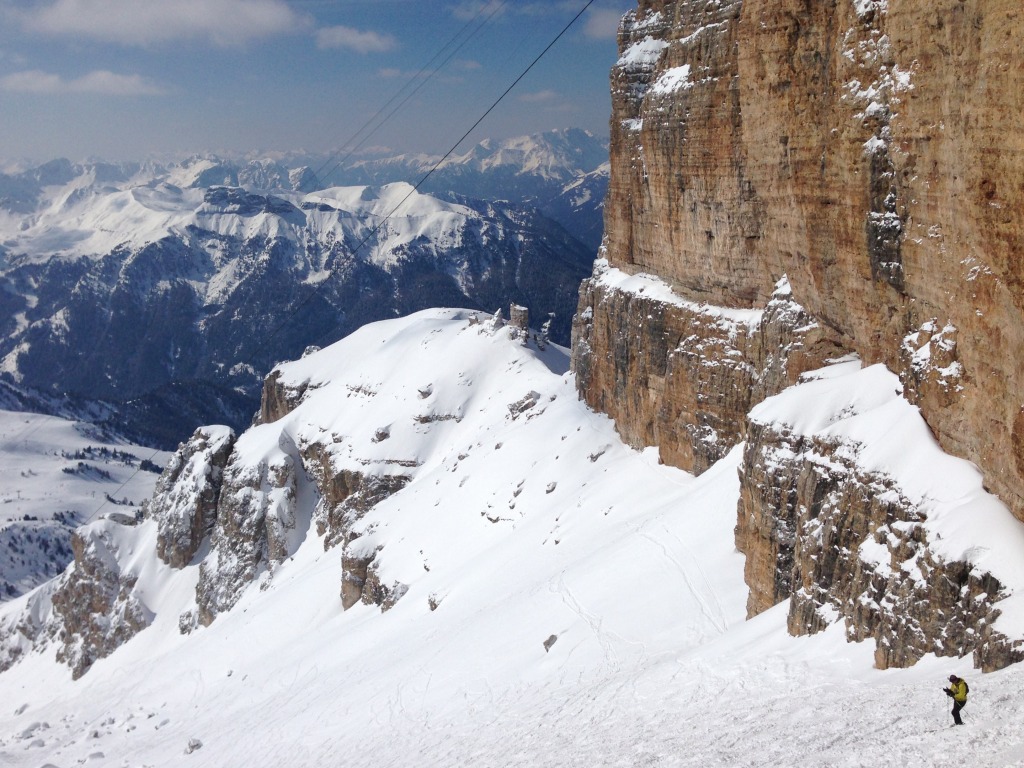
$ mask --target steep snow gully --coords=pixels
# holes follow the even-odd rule
[[[61,627],[0,676],[0,764],[12,766],[579,766],[731,766],[1024,765],[1024,671],[1015,667],[982,676],[965,660],[926,657],[911,669],[878,671],[871,643],[847,643],[841,621],[813,637],[789,637],[784,604],[746,621],[743,559],[734,542],[742,445],[697,478],[658,463],[656,450],[633,450],[618,439],[612,422],[579,402],[564,348],[535,346],[471,311],[434,310],[365,327],[345,340],[278,369],[279,381],[303,393],[289,414],[250,430],[233,460],[259,462],[271,445],[328,446],[334,468],[402,465],[410,481],[353,523],[364,550],[375,551],[378,578],[408,588],[389,610],[363,602],[341,609],[342,545],[326,549],[315,525],[300,525],[285,557],[261,574],[210,625],[179,633],[179,616],[195,607],[198,572],[209,542],[180,570],[155,558],[156,519],[118,529],[120,567],[137,578],[133,592],[153,614],[153,623],[76,680],[54,657]],[[863,387],[892,383],[849,360],[827,370],[827,392],[814,375],[764,408],[777,420],[848,409],[865,400]],[[954,671],[972,684],[965,727],[953,729],[941,687]],[[4,624],[28,610],[45,613],[46,587],[1,607]],[[1011,559],[1022,534],[1008,512],[1003,542],[990,541],[989,560]],[[957,483],[979,482],[971,466],[949,464]],[[296,473],[310,507],[321,498],[304,471]],[[899,445],[909,467],[918,445]],[[870,439],[870,416],[860,419],[861,438]],[[898,482],[902,459],[887,467]],[[876,419],[875,434],[885,438],[886,424]]]

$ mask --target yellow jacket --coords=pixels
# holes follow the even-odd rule
[[[967,696],[967,685],[963,679],[958,679],[957,682],[951,683],[950,690],[952,692],[954,700],[961,703],[966,702]]]

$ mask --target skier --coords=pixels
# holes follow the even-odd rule
[[[965,680],[954,675],[950,675],[949,680],[951,685],[943,690],[953,701],[952,715],[954,720],[954,725],[963,725],[960,713],[966,703],[969,688]]]

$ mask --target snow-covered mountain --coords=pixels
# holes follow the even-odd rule
[[[1023,759],[1019,668],[975,676],[966,660],[925,657],[909,670],[873,670],[873,643],[847,644],[842,621],[811,637],[789,637],[783,603],[746,622],[743,558],[734,545],[742,445],[697,477],[659,463],[656,448],[637,452],[620,442],[612,422],[579,402],[565,349],[536,344],[485,315],[455,310],[434,310],[365,327],[337,344],[278,367],[268,380],[261,423],[237,437],[224,427],[202,429],[170,462],[141,523],[108,517],[79,530],[75,566],[57,581],[0,609],[7,669],[1,676],[0,755],[8,765],[409,765],[436,766],[933,765],[948,761],[1000,766]],[[763,402],[752,416],[759,424],[849,445],[845,456],[923,506],[927,535],[955,555],[982,560],[1007,588],[997,629],[1020,637],[1023,526],[983,488],[976,468],[940,453],[916,409],[900,396],[892,373],[847,358],[805,375],[797,386]],[[965,729],[950,730],[942,687],[950,672],[967,676],[972,690]],[[976,525],[963,527],[967,506]]]
[[[425,193],[446,197],[451,195],[528,204],[537,208],[595,251],[600,242],[604,198],[607,190],[608,145],[582,129],[564,129],[498,141],[487,139],[461,153],[456,152],[437,167],[443,156],[421,153],[386,155],[339,150],[328,154],[297,152],[255,153],[246,156],[198,155],[180,159],[139,163],[72,162],[62,159],[9,173],[0,173],[0,212],[31,214],[43,207],[55,188],[84,189],[95,185],[138,186],[160,182],[183,188],[234,186],[260,191],[294,191],[306,193],[337,186],[378,186],[398,182],[416,184],[432,171],[420,188]],[[586,196],[579,193],[581,183],[591,190]]]
[[[576,237],[596,251],[601,239],[604,203],[608,185],[608,146],[588,132],[580,129],[564,129],[501,141],[485,140],[461,154],[457,153],[446,159],[426,180],[422,188],[426,192],[443,195],[451,191],[485,199],[498,199],[530,203],[561,224]],[[416,182],[434,168],[441,158],[429,155],[413,154],[378,158],[358,159],[338,165],[330,163],[320,167],[331,183],[352,184],[380,184],[398,181]]]
[[[587,248],[535,208],[463,198],[440,199],[416,192],[405,182],[376,187],[338,187],[307,193],[293,191],[257,192],[242,187],[204,185],[241,180],[200,161],[153,176],[153,168],[51,164],[18,178],[36,183],[35,192],[20,194],[8,178],[5,207],[0,210],[0,329],[0,368],[21,386],[117,402],[127,430],[172,448],[198,424],[219,420],[243,427],[254,409],[261,376],[279,359],[298,355],[305,346],[326,344],[370,321],[406,314],[430,306],[469,306],[491,311],[512,301],[528,307],[539,319],[553,312],[552,337],[566,343],[579,285],[593,259]],[[261,184],[281,180],[266,169]]]
[[[193,157],[177,162],[118,163],[56,161],[0,175],[0,393],[0,407],[89,423],[110,445],[129,440],[173,448],[199,424],[226,423],[244,429],[257,406],[261,377],[277,360],[298,355],[307,346],[327,343],[367,322],[436,305],[473,306],[490,311],[513,300],[532,309],[539,326],[552,311],[551,336],[567,343],[578,283],[589,272],[591,253],[533,206],[468,199],[441,183],[444,199],[413,193],[407,183],[336,187],[351,167],[328,157],[280,154],[245,158]],[[508,178],[517,179],[520,200],[548,199],[566,184],[591,187],[589,168],[607,160],[607,150],[586,132],[567,131],[502,142],[488,142],[447,163],[437,176],[468,180],[461,188],[509,200]],[[61,525],[43,536],[55,558],[28,558],[23,569],[0,571],[0,600],[23,591],[67,565],[70,526]],[[560,208],[554,217],[581,232],[600,221],[601,173],[592,197],[575,193],[574,208]],[[392,179],[417,181],[439,158],[395,159]],[[7,521],[6,536],[36,537],[37,520]],[[24,457],[8,446],[0,449],[0,464],[20,466]],[[314,173],[314,166],[334,182],[328,189]],[[83,449],[74,440],[54,452]],[[39,511],[42,521],[66,509]],[[370,167],[355,159],[361,179]],[[598,216],[578,213],[589,206]]]

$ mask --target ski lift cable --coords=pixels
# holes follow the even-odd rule
[[[533,60],[462,136],[447,152],[416,184],[400,203],[389,213],[385,220],[394,214],[419,188],[455,151],[465,140],[501,102],[547,53],[568,31],[590,6],[596,0],[589,0],[576,15],[561,31]]]
[[[432,76],[430,68],[434,63],[454,42],[460,38],[479,16],[487,5],[481,5],[476,13],[440,50],[413,75],[370,117],[363,124],[356,132],[338,147],[313,173],[319,178],[326,168],[359,137],[372,125],[377,118],[415,82],[420,78],[424,78],[424,82]],[[356,149],[352,148],[346,155],[330,172],[334,171],[336,167],[345,161]],[[370,131],[370,135],[377,130],[379,126]]]
[[[492,11],[486,18],[482,20],[472,32],[464,37],[458,44],[436,68],[429,71],[409,93],[383,117],[375,127],[368,133],[337,162],[326,175],[328,176],[341,166],[381,128],[417,93],[430,81],[435,74],[443,69],[454,57],[505,5],[508,0],[501,0],[495,4],[481,6],[479,13],[485,8],[491,7]],[[388,103],[384,105],[366,125],[370,123],[398,98],[402,91],[420,77],[445,49],[444,48],[411,79],[406,84]],[[458,34],[453,40],[458,39]]]
[[[327,167],[331,166],[328,176],[336,170],[374,134],[414,95],[438,72],[444,68],[451,60],[506,4],[508,0],[494,0],[493,2],[481,4],[477,11],[445,45],[392,95],[390,99],[383,105],[335,152],[326,159],[314,173],[319,180]],[[367,132],[357,144],[351,145],[418,79],[420,83],[375,126]],[[482,20],[467,35],[467,31],[476,22],[487,8],[491,8],[490,14]],[[437,66],[431,69],[437,60],[453,45],[455,46],[445,59]],[[348,148],[344,157],[334,162]]]
[[[470,127],[433,166],[360,242],[353,250],[355,254],[373,238],[425,182],[455,151],[462,143],[504,99],[516,86],[569,30],[596,0],[588,0],[582,8],[497,98]],[[299,311],[317,296],[323,288],[337,272],[332,268],[324,279],[295,307],[278,323],[253,352],[253,357],[267,346],[270,342]],[[109,501],[106,498],[83,524],[90,522],[97,517]],[[116,494],[121,491],[141,470],[141,466],[112,493]],[[150,461],[160,452],[156,449],[151,456]]]
[[[502,0],[501,4],[494,6],[494,10],[490,16],[482,21],[473,34],[468,36],[459,43],[440,64],[436,69],[431,71],[427,77],[422,78],[416,86],[380,120],[378,124],[347,152],[345,156],[336,162],[327,174],[328,176],[339,168],[381,128],[425,86],[435,74],[443,69],[454,57],[504,5],[505,0]],[[394,97],[389,103],[393,103]]]
[[[353,249],[353,254],[359,252],[373,237],[377,235],[396,213],[419,189],[427,180],[455,151],[463,142],[568,31],[583,14],[596,0],[589,0],[581,9],[483,113],[473,124],[451,147],[410,189],[402,199],[373,227]],[[336,273],[336,268],[332,267],[325,278],[316,285],[311,292],[288,313],[281,320],[255,349],[253,355],[262,350],[285,326],[291,319],[319,294]]]

